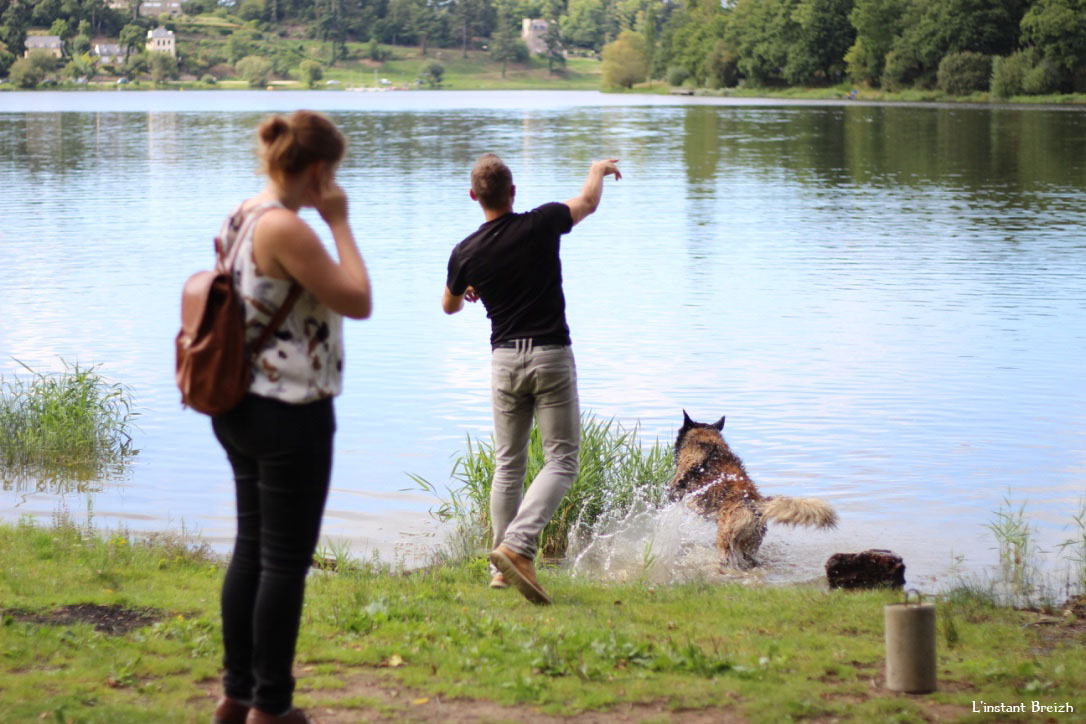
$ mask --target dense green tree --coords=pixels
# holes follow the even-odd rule
[[[149,53],[148,63],[152,81],[156,84],[160,84],[169,79],[175,79],[179,76],[179,72],[177,60],[168,53],[156,52]]]
[[[343,5],[341,0],[316,0],[314,7],[316,20],[314,27],[316,37],[330,43],[330,63],[334,64],[336,60],[346,55],[346,47],[347,35],[346,18],[343,12]]]
[[[119,38],[119,43],[124,49],[126,63],[133,50],[140,51],[146,46],[146,30],[139,25],[135,24],[124,25],[121,31]]]
[[[791,45],[799,37],[799,25],[792,15],[800,0],[738,0],[729,19],[726,39],[738,54],[738,66],[743,75],[754,84],[761,86],[780,84],[786,80],[783,75],[788,62]]]
[[[789,49],[787,62],[783,71],[784,79],[792,84],[829,83],[839,82],[845,75],[845,54],[855,41],[856,32],[849,20],[849,16],[854,6],[854,0],[801,0],[792,11],[792,18],[798,25],[798,34]]]
[[[59,61],[50,51],[43,49],[36,49],[29,52],[27,59],[33,67],[40,71],[43,77],[57,69]]]
[[[323,77],[323,67],[317,62],[310,59],[306,59],[299,65],[299,77],[310,89],[314,88]]]
[[[230,34],[225,44],[224,48],[227,60],[231,63],[235,63],[247,56],[256,54],[259,46],[260,33],[251,29],[239,28]]]
[[[1036,0],[1021,20],[1022,44],[1036,49],[1042,58],[1049,61],[1068,78],[1074,71],[1086,68],[1086,0]]]
[[[87,53],[81,53],[72,57],[62,70],[62,75],[71,80],[77,80],[83,78],[87,78],[94,74],[94,59]]]
[[[899,86],[917,84],[931,86],[935,84],[938,67],[943,57],[949,54],[967,51],[988,55],[1009,53],[1014,49],[1018,35],[1018,26],[1022,16],[1022,5],[1016,0],[912,0],[903,16],[904,27],[891,46],[894,56],[892,63],[888,61],[887,68],[893,71],[892,81]]]
[[[675,12],[661,31],[659,47],[655,55],[655,63],[658,68],[682,67],[698,86],[709,85],[711,76],[709,59],[728,29],[729,11],[724,10],[716,0],[691,0],[687,6]]]
[[[16,59],[15,55],[9,51],[7,45],[2,41],[0,41],[0,76],[4,76],[7,75],[9,69]]]
[[[249,83],[250,87],[259,88],[267,86],[273,70],[273,66],[271,61],[264,57],[256,55],[249,55],[237,62],[236,69],[239,75]]]
[[[949,54],[940,62],[937,74],[937,83],[939,88],[950,95],[963,95],[976,91],[984,91],[988,89],[992,71],[992,57],[971,51],[963,51]]]
[[[601,49],[604,43],[604,37],[605,9],[603,0],[569,0],[567,14],[561,18],[561,34],[569,46],[591,49],[597,51]]]
[[[886,56],[890,51],[896,38],[903,28],[904,3],[899,0],[855,0],[855,5],[849,15],[850,22],[856,31],[856,39],[847,56],[849,71],[854,81],[879,85],[885,65]]]
[[[491,36],[490,53],[492,58],[501,63],[502,78],[506,78],[506,70],[508,62],[527,62],[529,55],[528,48],[520,37],[518,25],[515,18],[516,8],[512,0],[499,0],[496,4],[496,22],[494,31]]]
[[[420,79],[432,88],[437,88],[441,87],[445,70],[444,66],[440,63],[436,61],[431,61],[422,69]]]
[[[604,46],[602,52],[602,74],[604,84],[608,86],[630,88],[636,83],[644,81],[647,76],[647,62],[644,36],[635,31],[625,30],[612,42]]]
[[[72,38],[70,45],[70,49],[73,55],[76,55],[89,52],[91,48],[91,40],[86,34],[79,34]]]
[[[543,55],[548,64],[548,71],[553,74],[557,68],[564,68],[566,61],[564,49],[565,43],[562,33],[560,19],[562,8],[562,0],[547,0],[542,14],[548,23],[544,38],[545,49]]]
[[[150,68],[150,54],[146,51],[139,52],[130,54],[124,64],[124,72],[127,77],[132,78],[149,72]]]
[[[452,6],[452,17],[460,37],[463,57],[467,58],[468,48],[476,34],[488,35],[490,28],[488,17],[492,9],[488,0],[455,0]]]
[[[11,66],[9,71],[10,81],[18,88],[31,89],[37,86],[44,78],[44,74],[30,62],[29,58],[18,58]]]
[[[1005,57],[997,57],[993,59],[990,89],[993,95],[998,98],[1008,98],[1024,93],[1024,77],[1033,65],[1030,51],[1020,51]]]
[[[66,41],[74,35],[74,33],[71,26],[67,20],[60,18],[56,18],[51,24],[48,34],[58,36],[62,41]]]
[[[237,12],[238,16],[246,21],[264,21],[267,11],[264,0],[243,0],[239,5]]]
[[[0,16],[0,40],[6,44],[10,51],[20,56],[25,46],[26,32],[31,23],[32,6],[28,0],[2,0],[7,6],[0,5],[4,9]]]

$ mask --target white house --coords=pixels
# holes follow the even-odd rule
[[[115,65],[123,63],[124,59],[124,51],[120,44],[112,43],[98,43],[93,46],[92,54],[97,57],[100,64],[107,65]]]
[[[175,36],[174,32],[159,26],[147,33],[147,40],[146,49],[150,52],[154,52],[167,53],[173,57],[176,57],[176,51]]]
[[[61,58],[63,54],[63,45],[59,36],[47,35],[31,35],[26,37],[24,58],[29,56],[30,52],[34,50],[43,49],[47,50],[56,58]]]
[[[534,19],[524,18],[522,21],[522,38],[528,48],[531,55],[538,55],[544,53],[546,49],[545,35],[549,26],[549,22],[544,19]]]

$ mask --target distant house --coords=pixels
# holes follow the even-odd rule
[[[94,45],[92,55],[97,56],[99,64],[108,65],[117,65],[123,63],[124,59],[124,51],[121,45],[113,43],[99,43]]]
[[[24,57],[28,57],[31,51],[41,49],[48,50],[55,58],[61,58],[63,54],[63,45],[60,37],[51,35],[32,35],[26,37]]]
[[[119,10],[129,10],[131,6],[128,0],[108,0],[107,5],[110,9]]]
[[[145,17],[157,17],[163,14],[174,15],[179,15],[182,13],[181,4],[181,0],[146,0],[140,4],[139,11],[139,15]]]
[[[546,51],[546,45],[545,36],[549,26],[549,21],[542,19],[534,19],[524,18],[522,21],[522,39],[527,46],[531,55],[540,55]]]
[[[159,26],[147,33],[147,40],[146,49],[150,52],[166,53],[176,58],[176,49],[174,32]]]

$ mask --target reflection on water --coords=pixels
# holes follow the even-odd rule
[[[1042,110],[711,102],[585,94],[216,94],[6,94],[0,100],[0,300],[0,357],[51,370],[63,359],[102,364],[101,372],[132,386],[143,413],[136,443],[142,451],[126,480],[108,480],[92,495],[98,524],[153,528],[185,522],[221,544],[231,536],[233,504],[228,468],[203,416],[181,410],[171,381],[178,292],[186,275],[211,263],[211,238],[229,207],[258,188],[252,131],[266,111],[301,103],[326,109],[348,136],[349,154],[339,175],[351,198],[352,221],[375,282],[375,318],[347,325],[346,393],[338,400],[337,456],[325,533],[350,541],[358,553],[432,535],[428,496],[412,488],[405,472],[443,481],[467,433],[489,435],[488,328],[481,308],[448,319],[438,308],[448,250],[483,220],[467,196],[469,164],[483,150],[501,153],[515,172],[519,209],[577,194],[591,158],[619,157],[625,178],[606,187],[601,209],[563,241],[565,284],[584,407],[669,440],[685,408],[696,418],[728,417],[725,434],[765,492],[829,498],[842,515],[841,529],[831,535],[771,531],[763,550],[783,578],[810,578],[832,552],[889,546],[905,556],[913,582],[943,578],[964,555],[966,570],[978,570],[996,559],[987,524],[1007,494],[1026,503],[1052,560],[1086,481],[1086,388],[1080,378],[1086,343],[1086,206],[1086,113]],[[56,489],[6,485],[0,515],[50,515],[62,497]]]

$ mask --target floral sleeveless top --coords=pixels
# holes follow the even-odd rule
[[[252,380],[249,391],[254,394],[296,404],[306,403],[338,395],[341,391],[343,362],[342,317],[321,303],[304,288],[286,318],[252,358]],[[292,285],[292,281],[265,276],[258,270],[253,256],[252,237],[257,211],[284,206],[277,201],[269,201],[244,211],[238,206],[224,222],[219,236],[228,259],[236,244],[240,244],[233,265],[234,284],[243,301],[247,344],[252,344],[283,303]]]

